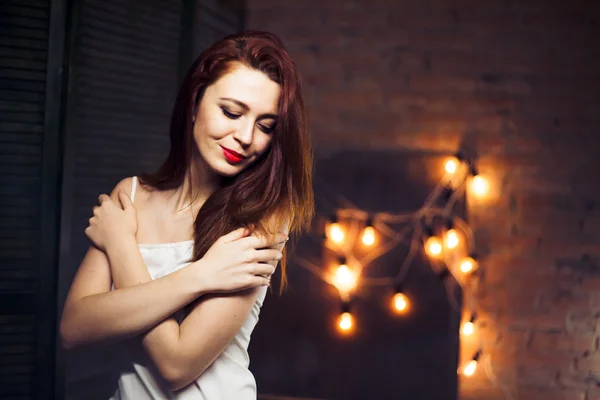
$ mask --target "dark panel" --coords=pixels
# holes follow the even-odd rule
[[[40,237],[42,230],[41,218],[42,198],[42,168],[47,75],[48,41],[50,1],[4,1],[0,9],[0,398],[27,399],[34,397],[36,352],[40,347],[36,342],[36,329],[49,327],[39,323],[38,313]]]
[[[416,256],[402,282],[411,302],[410,312],[403,316],[396,316],[390,310],[391,284],[383,286],[360,286],[353,302],[356,330],[346,338],[337,332],[335,324],[341,298],[335,289],[305,269],[292,257],[288,272],[289,287],[281,297],[276,290],[268,294],[250,345],[250,368],[255,375],[260,394],[326,399],[456,399],[457,386],[458,330],[460,311],[454,308],[444,284],[438,278],[425,257]],[[432,173],[441,163],[440,157],[425,154],[396,151],[358,151],[342,151],[316,159],[314,188],[318,214],[313,232],[301,239],[295,249],[295,255],[321,268],[326,266],[324,252],[333,257],[332,251],[323,251],[321,222],[337,208],[351,208],[369,212],[412,213],[420,208],[437,184]],[[364,277],[372,278],[396,277],[410,247],[402,243],[363,270]],[[460,288],[451,284],[456,291],[457,300],[460,304]],[[391,225],[396,232],[406,224]],[[435,377],[435,385],[430,385],[431,377]]]

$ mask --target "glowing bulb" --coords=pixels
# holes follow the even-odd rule
[[[367,226],[364,230],[363,234],[362,239],[363,244],[370,246],[374,244],[375,240],[375,231],[373,227],[371,226]]]
[[[343,331],[347,331],[351,329],[353,325],[353,319],[352,314],[348,312],[343,312],[339,317],[338,324],[339,328]]]
[[[405,311],[408,307],[408,298],[403,293],[399,292],[394,295],[393,299],[393,303],[395,311],[400,312],[400,313]]]
[[[457,247],[460,241],[460,238],[458,233],[456,229],[451,229],[446,232],[445,238],[445,244],[446,248],[451,249],[453,249]]]
[[[473,359],[475,360],[472,360],[465,366],[463,371],[464,375],[468,376],[472,376],[475,372],[477,367],[477,360]]]
[[[329,233],[329,237],[333,242],[338,243],[338,244],[343,242],[345,237],[345,235],[344,231],[339,223],[335,222],[330,224],[328,232]]]
[[[342,264],[338,266],[335,274],[334,281],[335,286],[342,292],[348,292],[355,288],[357,282],[357,278],[355,273],[345,264]]]
[[[464,324],[461,331],[463,335],[468,336],[472,335],[474,331],[474,326],[473,322],[469,321],[465,323]]]
[[[450,157],[445,163],[445,171],[450,174],[455,174],[458,169],[459,164],[459,160],[455,157]]]
[[[479,175],[475,175],[472,179],[471,184],[471,188],[474,194],[481,197],[481,196],[485,196],[488,192],[488,183],[486,179]]]
[[[443,249],[441,241],[436,237],[432,236],[432,237],[428,238],[425,244],[425,247],[426,253],[432,257],[439,257],[441,254]]]
[[[471,257],[464,257],[460,262],[459,267],[461,272],[465,274],[466,274],[474,270],[476,266],[476,261]]]

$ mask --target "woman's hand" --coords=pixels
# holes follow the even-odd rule
[[[93,215],[89,221],[89,225],[85,230],[86,236],[99,248],[104,251],[114,243],[123,243],[131,240],[135,241],[135,237],[137,230],[137,216],[135,208],[128,195],[122,191],[118,191],[119,204],[113,201],[108,195],[104,194],[99,196],[99,206],[94,206]]]
[[[283,247],[288,238],[286,234],[282,233],[265,236],[252,235],[247,228],[240,228],[223,236],[216,241],[201,259],[191,265],[205,293],[219,293],[232,292],[260,286],[268,286],[276,265],[282,256],[282,252],[273,246]]]

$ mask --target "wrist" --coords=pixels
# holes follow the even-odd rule
[[[105,251],[109,259],[111,258],[118,257],[120,258],[127,254],[131,253],[132,251],[137,249],[138,246],[135,237],[131,236],[124,237],[120,237],[107,242],[105,246]]]
[[[198,297],[199,297],[210,292],[210,290],[206,276],[206,272],[207,268],[204,264],[203,259],[201,259],[191,263],[188,267],[182,269],[181,272],[185,274],[184,280],[190,285],[190,290]]]

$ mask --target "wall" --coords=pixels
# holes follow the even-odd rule
[[[493,190],[487,201],[470,203],[469,217],[476,230],[478,247],[483,250],[483,280],[478,296],[482,317],[481,329],[496,379],[518,399],[590,400],[600,398],[600,364],[598,320],[600,316],[599,212],[600,186],[595,176],[600,163],[592,160],[600,146],[593,136],[600,121],[598,81],[600,68],[600,53],[597,45],[599,6],[593,2],[540,0],[481,2],[464,0],[348,1],[339,0],[282,2],[273,0],[248,0],[247,27],[272,30],[283,38],[304,75],[311,114],[311,126],[317,150],[348,148],[427,150],[451,154],[462,146],[476,153],[481,173],[489,177]],[[499,399],[506,398],[492,379],[480,370],[474,377],[460,380],[460,399]]]

